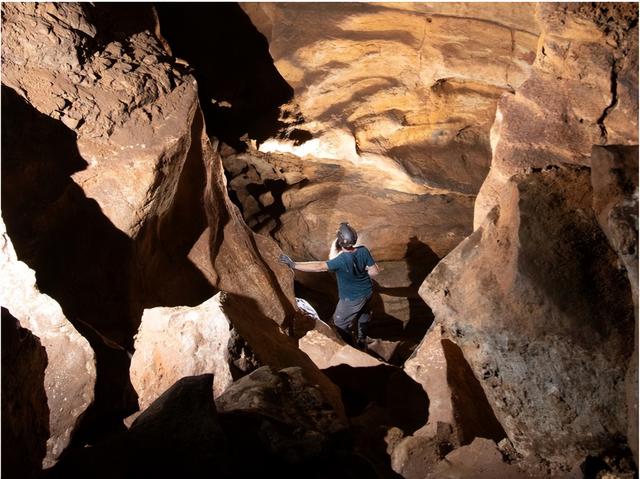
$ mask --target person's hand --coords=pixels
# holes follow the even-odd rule
[[[294,269],[296,265],[295,261],[292,260],[289,256],[282,254],[281,254],[278,259],[279,263],[283,264],[287,266],[292,269]]]

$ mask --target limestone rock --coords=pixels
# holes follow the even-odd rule
[[[301,260],[327,258],[330,244],[335,238],[335,230],[340,222],[348,220],[357,230],[362,242],[370,248],[376,260],[400,260],[406,255],[412,237],[428,246],[435,254],[442,256],[469,233],[469,219],[473,205],[473,195],[448,194],[444,191],[433,191],[415,184],[405,177],[396,175],[383,164],[362,164],[355,168],[335,160],[308,158],[303,162],[291,155],[254,152],[223,157],[225,166],[233,176],[230,185],[238,196],[245,220],[256,231],[273,236],[286,252]],[[260,198],[266,192],[270,191],[275,203],[262,204]]]
[[[59,119],[79,135],[79,149],[89,164],[87,169],[73,177],[88,195],[96,199],[107,216],[123,231],[130,233],[137,226],[149,200],[147,193],[153,193],[157,172],[167,168],[164,162],[180,139],[172,132],[184,125],[179,112],[194,87],[192,77],[176,70],[170,62],[153,32],[155,28],[151,8],[136,10],[140,22],[122,38],[108,38],[114,34],[101,24],[110,7],[85,4],[15,4],[3,9],[3,34],[2,49],[3,83],[17,91],[39,110],[55,119]]]
[[[326,377],[306,354],[299,349],[295,340],[283,332],[272,319],[265,316],[255,306],[255,302],[235,294],[225,294],[221,302],[223,311],[238,334],[247,344],[261,364],[267,365],[276,370],[292,367],[299,367],[306,381],[318,387],[324,397],[332,406],[340,420],[345,420],[344,410],[339,389]]]
[[[324,369],[341,364],[347,364],[353,367],[362,367],[375,366],[381,364],[381,362],[368,354],[360,351],[344,343],[344,341],[338,339],[335,333],[331,332],[330,335],[316,330],[310,330],[299,342],[299,346],[302,351],[308,355],[311,359],[320,369]]]
[[[309,435],[329,435],[343,429],[344,425],[339,421],[338,416],[317,387],[307,381],[300,368],[296,367],[283,369],[277,372],[268,366],[264,366],[233,383],[223,394],[216,399],[216,405],[220,413],[228,413],[236,411],[255,412],[267,415],[277,421],[292,426],[304,428],[309,431]],[[270,445],[277,449],[279,444]],[[315,445],[320,446],[321,441]]]
[[[236,477],[274,476],[287,478],[306,477],[316,478],[341,477],[367,478],[376,476],[370,465],[354,451],[349,432],[332,407],[317,387],[307,381],[299,368],[287,368],[277,371],[268,367],[263,367],[237,381],[216,401],[222,426],[229,438]]]
[[[457,345],[480,383],[497,418],[518,452],[529,459],[543,458],[553,467],[569,470],[586,456],[607,447],[617,434],[626,434],[625,372],[633,349],[633,307],[627,279],[617,266],[617,260],[598,224],[591,208],[592,193],[588,169],[552,169],[514,177],[502,193],[501,201],[483,225],[464,241],[436,267],[421,287],[420,294],[431,307],[446,337]]]
[[[449,340],[443,338],[439,325],[434,325],[428,332],[410,359],[404,364],[404,369],[408,375],[422,386],[429,399],[429,418],[427,423],[413,434],[398,441],[391,449],[392,465],[395,471],[407,478],[421,478],[423,471],[429,470],[453,448],[471,443],[476,437],[490,438],[498,441],[506,435],[497,421],[481,387],[457,346]]]
[[[0,265],[3,273],[0,277],[1,304],[20,322],[20,326],[31,331],[33,335],[37,336],[46,351],[47,365],[44,376],[44,388],[46,392],[49,411],[49,436],[47,442],[47,452],[43,462],[43,467],[48,467],[54,464],[68,444],[80,417],[94,400],[94,388],[96,381],[95,356],[88,342],[82,337],[65,317],[58,303],[48,296],[40,293],[36,287],[35,274],[23,263],[17,260],[13,246],[2,223],[0,223],[1,243]]]
[[[219,294],[196,307],[156,308],[145,310],[135,341],[135,352],[131,360],[131,381],[137,392],[140,409],[144,410],[162,393],[183,377],[205,374],[213,374],[213,396],[218,397],[233,382],[229,364],[231,360],[228,348],[231,335],[229,322],[222,311]]]
[[[2,311],[2,432],[2,472],[4,476],[31,478],[39,477],[46,452],[46,443],[49,436],[49,411],[44,383],[47,356],[37,337],[33,336],[29,330],[22,328],[17,320],[3,306]]]

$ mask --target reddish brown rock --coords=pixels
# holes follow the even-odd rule
[[[482,226],[463,242],[435,268],[420,289],[420,294],[435,312],[436,324],[442,325],[445,336],[457,345],[479,381],[496,416],[519,453],[529,460],[542,458],[553,466],[569,470],[587,456],[608,447],[618,434],[626,434],[625,372],[632,353],[633,306],[626,278],[617,265],[617,260],[598,224],[591,208],[592,194],[588,169],[550,169],[538,173],[513,177],[499,204]]]
[[[4,229],[4,223],[0,223],[2,238],[0,259],[3,273],[0,277],[1,302],[20,323],[21,327],[27,329],[37,336],[46,352],[47,364],[44,376],[44,385],[49,409],[47,451],[42,464],[44,468],[53,465],[67,446],[81,416],[94,401],[94,387],[96,383],[96,367],[94,353],[89,344],[77,331],[65,317],[58,303],[48,296],[40,293],[36,287],[35,274],[23,263],[17,260],[14,249]]]
[[[429,399],[429,418],[427,423],[412,435],[398,439],[390,449],[392,464],[395,471],[407,478],[423,477],[423,471],[432,469],[451,449],[471,443],[476,437],[490,438],[496,441],[502,439],[505,435],[493,412],[481,387],[458,347],[448,339],[443,338],[440,326],[435,324],[428,332],[412,356],[404,365],[404,369],[408,375],[422,386]]]
[[[624,145],[637,145],[638,104],[637,57],[638,43],[637,22],[638,10],[635,4],[581,4],[561,5],[543,2],[536,8],[543,34],[535,64],[528,79],[511,95],[504,95],[498,104],[496,120],[491,129],[492,159],[490,172],[479,193],[474,215],[474,223],[477,228],[495,204],[502,186],[512,175],[529,169],[565,164],[591,165],[591,145],[619,144]]]
[[[229,364],[231,360],[228,349],[231,336],[229,322],[220,308],[219,294],[197,307],[156,308],[145,311],[136,337],[135,352],[131,360],[130,378],[138,394],[138,402],[141,410],[146,409],[153,401],[178,380],[187,376],[197,376],[203,374],[213,374],[213,396],[218,397],[233,381]]]

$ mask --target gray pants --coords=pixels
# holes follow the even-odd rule
[[[351,330],[353,321],[357,319],[358,327],[358,339],[364,340],[367,334],[368,324],[370,320],[371,312],[370,300],[372,295],[352,300],[350,299],[340,299],[336,307],[333,317],[334,323],[340,333],[347,342],[351,343],[352,339]]]

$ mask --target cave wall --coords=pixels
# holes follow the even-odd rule
[[[531,464],[542,459],[546,467],[570,470],[591,454],[596,456],[622,439],[633,450],[637,444],[637,397],[630,393],[637,380],[637,343],[634,321],[634,273],[626,274],[625,263],[631,272],[637,259],[637,217],[622,204],[637,205],[637,161],[632,169],[623,166],[637,155],[637,4],[539,4],[536,12],[543,30],[532,74],[514,93],[501,97],[491,135],[493,156],[491,170],[480,191],[475,207],[475,231],[438,265],[424,283],[419,292],[435,313],[434,326],[443,327],[447,338],[459,345],[516,450]],[[608,200],[620,206],[603,227],[602,213]],[[622,148],[606,145],[630,145],[628,153],[620,153]]]

